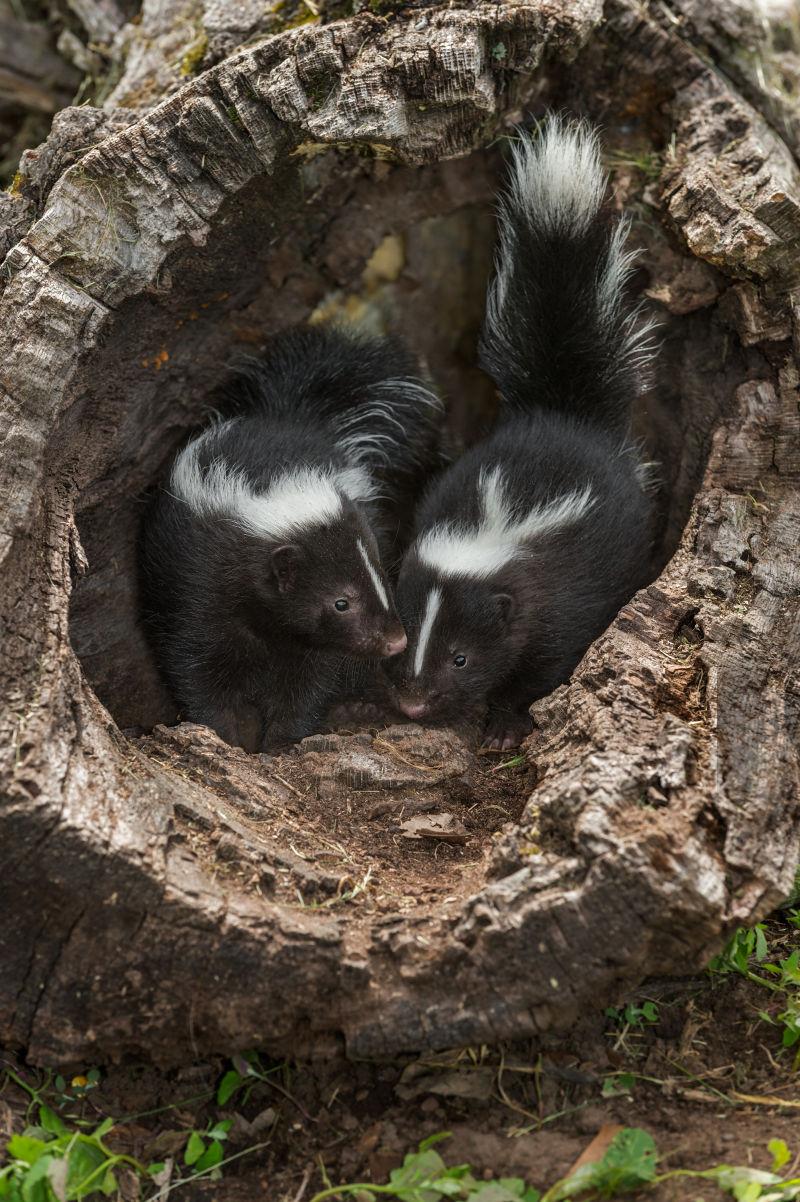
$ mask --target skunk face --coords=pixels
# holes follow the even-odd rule
[[[510,665],[506,641],[512,602],[510,595],[499,591],[490,581],[443,580],[421,569],[413,556],[402,569],[398,587],[398,606],[408,633],[408,645],[405,652],[385,668],[393,686],[395,706],[408,717],[421,722],[452,721],[474,716],[484,708],[487,694],[506,674]]]
[[[282,624],[310,645],[364,658],[384,658],[400,654],[406,647],[406,635],[397,615],[388,583],[381,568],[375,536],[353,507],[347,509],[333,522],[271,547],[261,565],[260,589],[266,601],[280,609]]]

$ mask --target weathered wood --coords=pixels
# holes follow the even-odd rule
[[[57,172],[20,185],[41,215],[8,251],[0,283],[0,613],[4,622],[0,683],[0,837],[7,854],[0,886],[0,1037],[44,1061],[143,1054],[174,1062],[192,1050],[331,1048],[367,1056],[535,1033],[568,1025],[576,1012],[653,973],[682,972],[704,961],[733,925],[760,917],[788,891],[800,846],[797,745],[799,621],[796,549],[800,527],[796,267],[800,237],[800,172],[779,136],[654,3],[598,4],[530,1],[415,11],[387,22],[368,17],[288,31],[230,56]],[[135,629],[133,550],[140,497],[188,427],[200,420],[227,352],[324,306],[390,313],[418,339],[440,309],[474,337],[475,313],[458,293],[480,294],[462,247],[480,246],[485,276],[494,172],[491,157],[475,153],[539,97],[584,108],[612,132],[637,112],[640,134],[659,155],[656,181],[619,183],[637,196],[649,294],[664,306],[662,382],[641,418],[664,461],[664,569],[590,650],[570,684],[538,704],[527,753],[536,775],[522,813],[457,735],[401,730],[314,740],[276,761],[228,749],[201,727],[124,734],[121,729],[172,718]],[[487,821],[437,855],[394,832],[394,815],[482,805]],[[438,346],[445,319],[425,346],[436,368],[454,356]],[[429,267],[451,237],[447,272]]]

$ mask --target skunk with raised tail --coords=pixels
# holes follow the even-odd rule
[[[326,711],[346,694],[348,681],[364,675],[353,660],[375,660],[400,654],[407,642],[381,562],[382,527],[407,508],[436,457],[440,402],[421,380],[415,360],[398,342],[355,335],[340,328],[310,327],[278,336],[266,353],[236,377],[227,400],[235,415],[211,425],[181,451],[143,526],[140,554],[143,618],[159,664],[184,719],[210,725],[228,742],[255,752],[297,740],[321,728]]]
[[[401,567],[396,602],[410,640],[405,654],[387,666],[399,710],[418,721],[450,721],[488,711],[484,743],[495,748],[513,747],[530,728],[528,706],[567,679],[585,651],[646,578],[650,552],[652,503],[647,486],[647,470],[630,441],[631,408],[642,384],[642,367],[650,355],[647,325],[623,296],[633,254],[625,250],[628,221],[609,222],[600,214],[607,183],[595,134],[587,124],[550,116],[535,137],[523,133],[514,145],[508,190],[501,202],[498,247],[481,344],[481,364],[498,385],[501,409],[492,434],[449,468],[424,498],[417,513],[414,538]]]

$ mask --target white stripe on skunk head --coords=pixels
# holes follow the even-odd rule
[[[388,612],[390,608],[388,596],[385,588],[376,569],[369,558],[367,550],[360,537],[357,541],[357,546],[367,569],[370,578],[380,602],[384,609]]]
[[[422,563],[444,575],[486,578],[496,573],[509,563],[525,556],[529,542],[539,536],[552,533],[581,519],[595,503],[590,485],[534,507],[524,514],[515,513],[509,501],[500,467],[490,471],[482,470],[478,484],[482,513],[481,522],[475,527],[444,523],[434,526],[419,538],[415,547]]]
[[[372,499],[375,490],[367,472],[357,465],[340,471],[308,467],[295,468],[276,477],[265,492],[254,492],[244,472],[217,456],[204,470],[199,461],[200,450],[210,441],[217,441],[236,419],[232,419],[209,429],[187,446],[176,458],[170,478],[170,489],[177,498],[185,502],[198,517],[223,516],[233,519],[244,531],[257,536],[279,539],[290,536],[305,528],[330,523],[342,514],[344,496],[354,502]]]
[[[419,676],[422,670],[427,647],[435,620],[442,602],[442,591],[438,588],[433,588],[428,595],[419,633],[414,659],[414,675]]]

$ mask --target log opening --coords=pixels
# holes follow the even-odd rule
[[[378,1055],[531,1034],[569,1024],[577,1009],[653,972],[678,972],[703,960],[733,925],[761,914],[786,890],[798,853],[796,656],[799,639],[791,564],[798,522],[796,307],[791,290],[800,234],[799,173],[783,143],[661,10],[613,0],[578,61],[565,69],[601,18],[600,5],[545,2],[444,9],[384,25],[364,19],[283,35],[235,55],[97,145],[60,177],[40,218],[6,256],[0,305],[0,403],[10,417],[0,449],[0,598],[10,631],[0,672],[1,837],[13,853],[1,883],[0,1034],[41,1061],[145,1054],[173,1064],[188,1054],[261,1045],[284,1053],[344,1045],[354,1055]],[[491,247],[498,150],[482,150],[520,114],[547,101],[602,120],[620,202],[633,209],[643,254],[639,285],[664,312],[659,388],[645,403],[639,426],[662,465],[665,504],[653,579],[588,652],[569,685],[537,704],[526,774],[491,774],[454,735],[406,728],[319,740],[276,762],[245,756],[197,727],[124,735],[173,718],[136,629],[133,548],[141,501],[188,430],[201,420],[230,351],[337,305],[400,329],[427,357],[460,437],[469,437],[490,396],[473,363]],[[430,839],[424,824],[443,812],[456,822]]]

